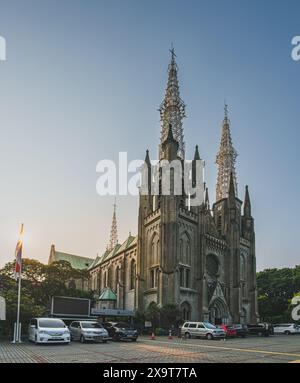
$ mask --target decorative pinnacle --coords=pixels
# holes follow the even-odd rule
[[[110,241],[108,246],[107,247],[110,251],[117,245],[118,241],[117,228],[116,211],[116,200],[115,198],[114,204],[114,208],[112,222],[110,237]]]

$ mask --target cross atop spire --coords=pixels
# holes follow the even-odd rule
[[[107,247],[108,250],[110,251],[115,247],[118,242],[117,226],[116,213],[116,198],[114,201],[113,208],[114,206],[113,214],[111,230],[110,237],[110,241],[108,246]]]
[[[175,59],[175,57],[177,57],[175,53],[174,47],[172,42],[171,44],[171,49],[169,50],[171,54],[172,59],[176,60]]]
[[[172,43],[170,51],[171,55],[171,59],[168,68],[168,79],[167,86],[164,99],[159,108],[161,120],[161,129],[160,152],[160,158],[162,153],[161,146],[166,139],[168,135],[169,129],[169,125],[172,124],[172,130],[174,139],[178,142],[178,156],[183,159],[185,155],[185,145],[183,139],[183,125],[182,121],[185,116],[185,105],[180,96],[178,80],[177,75],[178,68],[175,60],[176,56],[174,48]]]
[[[224,100],[224,119],[228,119],[228,103],[227,105],[226,100]]]
[[[231,175],[232,177],[232,184],[233,182],[235,196],[237,196],[237,186],[235,165],[237,153],[233,146],[232,141],[230,129],[230,121],[228,117],[228,106],[225,101],[224,112],[224,118],[223,122],[220,146],[216,159],[216,163],[218,167],[218,172],[216,190],[216,199],[217,201],[223,198],[227,198],[228,197]]]

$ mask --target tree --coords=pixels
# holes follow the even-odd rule
[[[88,272],[85,270],[81,271],[72,268],[70,263],[65,261],[55,262],[49,265],[45,265],[36,260],[28,259],[22,259],[22,266],[21,302],[20,311],[20,318],[23,328],[23,333],[25,332],[29,319],[36,316],[47,315],[49,314],[52,296],[69,296],[87,298],[92,299],[92,293],[73,288],[69,289],[69,281],[79,279],[83,281],[88,278]],[[0,294],[6,299],[7,317],[4,328],[5,333],[11,333],[16,317],[17,303],[17,293],[18,283],[15,281],[13,273],[14,267],[14,262],[9,262],[0,271]]]
[[[147,308],[145,312],[145,319],[152,322],[152,330],[155,331],[155,328],[159,325],[160,317],[160,310],[156,302],[151,302]]]
[[[181,319],[181,312],[178,306],[174,304],[168,304],[164,306],[160,309],[161,326],[167,329],[169,329],[173,326],[177,327],[178,324]]]
[[[271,269],[267,269],[257,274],[258,302],[261,319],[265,321],[276,322],[280,322],[291,321],[291,311],[290,302],[292,298],[300,289],[300,265],[293,268]]]

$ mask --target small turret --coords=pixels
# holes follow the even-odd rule
[[[210,207],[209,198],[208,189],[206,186],[205,193],[205,204],[204,202],[205,208],[206,210],[210,211]]]
[[[251,205],[250,198],[249,194],[248,185],[246,185],[245,190],[244,207],[243,212],[245,217],[251,217]]]

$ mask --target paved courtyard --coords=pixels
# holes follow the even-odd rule
[[[137,343],[125,342],[110,342],[106,344],[81,344],[73,341],[70,345],[36,345],[25,342],[19,345],[14,345],[8,342],[0,342],[0,363],[76,363],[80,362],[93,363],[131,363],[148,362],[152,363],[173,362],[181,363],[226,362],[275,363],[300,362],[300,335],[296,336],[275,336],[267,338],[251,337],[244,339],[234,339],[223,341],[211,341],[196,339],[176,339],[170,340],[166,337],[157,337],[155,341],[145,337],[140,337]]]

